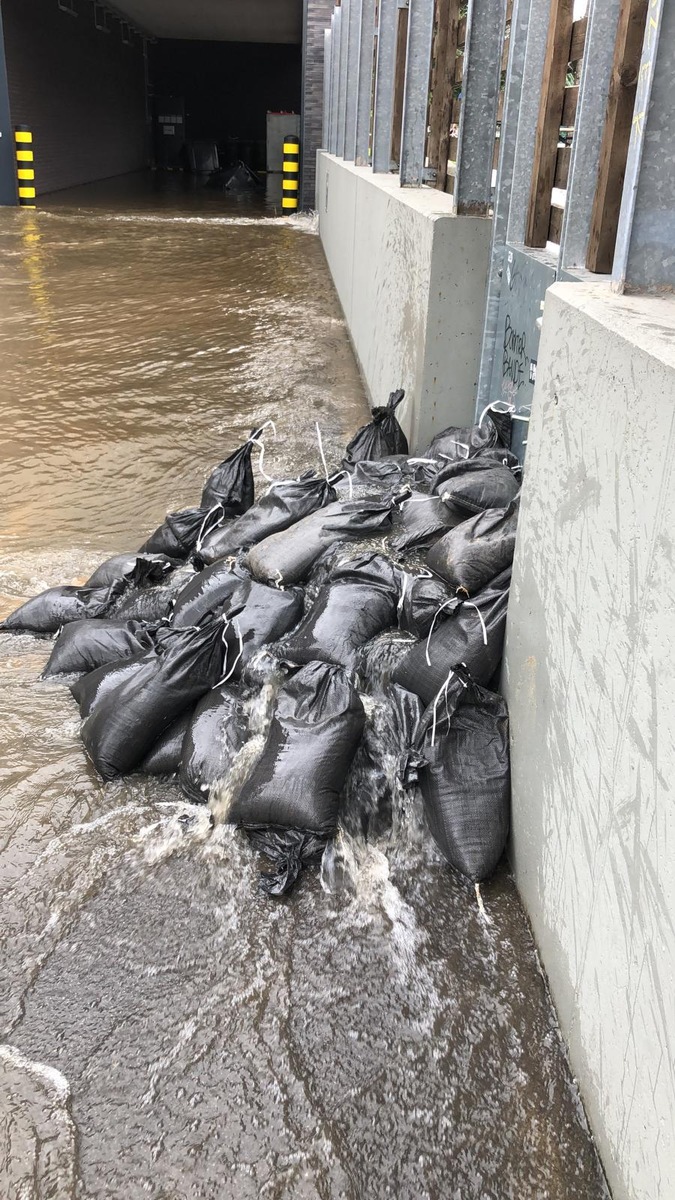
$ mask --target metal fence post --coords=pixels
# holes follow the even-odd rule
[[[350,16],[350,6],[351,0],[342,0],[340,27],[340,67],[337,122],[337,147],[336,152],[337,156],[344,158],[345,128],[347,96],[347,71]]]
[[[671,0],[650,0],[648,11],[619,219],[612,277],[613,290],[674,290],[675,282],[675,108],[671,95],[675,70],[675,6]]]
[[[527,22],[527,37],[523,70],[523,79],[527,85],[521,89],[516,140],[512,173],[511,191],[506,241],[523,244],[525,239],[529,206],[534,158],[535,140],[540,104],[543,71],[548,35],[550,0],[530,0]]]
[[[329,149],[330,110],[330,88],[331,66],[331,36],[332,22],[331,29],[324,30],[324,58],[323,91],[322,135],[321,148]]]
[[[362,16],[362,0],[350,0],[348,31],[347,78],[345,121],[344,158],[348,161],[354,161],[356,154],[356,127],[358,88],[358,73],[360,53],[361,22]]]
[[[360,165],[367,165],[369,159],[371,115],[371,107],[373,95],[373,69],[375,22],[375,0],[361,0],[362,6],[358,72],[356,126],[355,141],[355,162]]]
[[[485,322],[482,345],[478,385],[477,412],[481,411],[489,403],[501,291],[501,280],[511,199],[515,155],[530,7],[530,0],[515,0],[511,19],[509,52],[500,138],[500,146],[495,193],[490,262],[488,281]]]
[[[469,0],[467,20],[456,170],[453,196],[456,214],[483,216],[488,214],[491,200],[497,114],[506,14],[506,0]]]
[[[391,168],[391,145],[394,98],[394,82],[398,7],[397,0],[380,0],[373,125],[372,152],[372,170],[379,173],[388,172]]]
[[[559,271],[585,267],[606,108],[612,70],[617,29],[622,0],[591,0],[585,43],[562,227],[559,257]]]
[[[402,185],[420,186],[423,182],[424,175],[430,71],[434,16],[434,0],[409,0],[408,32],[401,141],[400,181]]]
[[[338,149],[338,124],[340,77],[340,57],[341,23],[342,11],[339,7],[335,9],[334,16],[332,40],[332,59],[333,67],[331,93],[331,143],[330,150],[333,155],[337,155]]]

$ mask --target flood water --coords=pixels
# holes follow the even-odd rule
[[[401,814],[394,831],[373,845],[347,844],[350,887],[324,891],[318,874],[307,873],[289,899],[275,903],[257,893],[259,862],[241,836],[184,801],[175,783],[138,776],[103,785],[81,751],[76,705],[63,685],[37,681],[51,643],[0,634],[2,761],[0,772],[0,1197],[4,1200],[343,1200],[595,1200],[606,1195],[524,915],[505,868],[483,890],[488,919],[481,918],[472,893],[444,866],[414,815]],[[0,587],[3,616],[27,596],[53,584],[83,580],[103,557],[138,546],[169,509],[197,503],[205,473],[264,419],[276,421],[276,441],[268,436],[264,469],[277,478],[320,463],[313,424],[319,421],[329,463],[364,417],[365,400],[313,223],[304,217],[274,221],[264,207],[196,195],[168,197],[101,187],[59,197],[43,212],[0,211],[0,414],[4,442],[0,480]]]

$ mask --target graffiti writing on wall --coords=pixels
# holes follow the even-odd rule
[[[529,378],[529,362],[526,345],[526,337],[524,332],[519,332],[512,326],[510,318],[507,313],[505,324],[503,344],[502,376],[508,383],[510,391],[518,391]]]

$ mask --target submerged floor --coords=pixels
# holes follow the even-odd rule
[[[0,916],[0,1193],[3,1197],[322,1200],[595,1200],[606,1195],[522,909],[505,870],[484,891],[491,923],[482,921],[470,894],[407,823],[380,845],[363,848],[354,892],[328,896],[309,875],[288,902],[272,903],[256,893],[257,861],[241,838],[183,801],[175,784],[138,777],[103,786],[82,754],[75,705],[64,687],[35,681],[49,651],[45,642],[0,636],[4,752],[0,780]],[[237,444],[253,424],[271,417],[278,425],[263,466],[273,477],[320,465],[313,423],[319,422],[330,462],[364,415],[365,401],[318,240],[304,217],[275,223],[227,200],[222,210],[155,203],[84,191],[43,212],[0,211],[3,471],[0,475],[0,586],[6,611],[43,586],[85,577],[104,555],[138,545],[169,508],[195,503],[207,468]]]

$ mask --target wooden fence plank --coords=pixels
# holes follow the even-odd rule
[[[564,95],[572,32],[573,0],[552,0],[547,43],[542,82],[541,102],[536,132],[532,181],[526,230],[526,244],[535,247],[545,247],[549,231],[551,198]]]
[[[399,164],[401,143],[407,48],[408,18],[408,8],[398,9],[398,19],[394,87],[394,99],[392,125],[391,155],[393,162]]]
[[[442,191],[446,184],[451,112],[457,59],[457,39],[459,0],[437,0],[437,29],[436,54],[432,70],[429,141],[428,150],[429,165],[436,170],[436,187]]]
[[[608,274],[612,268],[627,155],[648,5],[648,0],[625,0],[619,20],[600,156],[598,179],[594,201],[586,263],[588,270]]]

